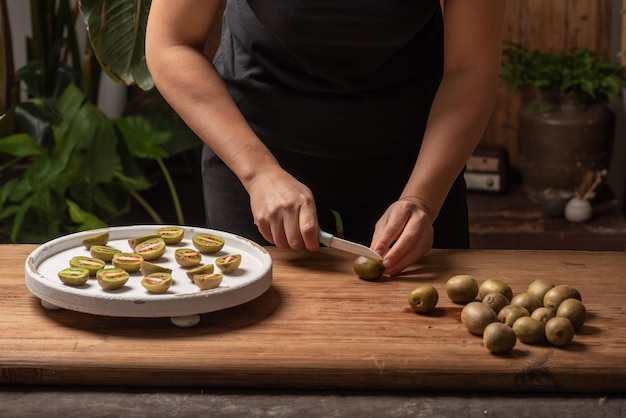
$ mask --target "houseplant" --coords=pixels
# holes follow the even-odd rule
[[[158,213],[139,193],[154,186],[149,177],[155,165],[168,177],[168,169],[163,160],[171,155],[164,147],[172,137],[171,132],[156,130],[146,118],[128,115],[112,121],[95,106],[100,68],[89,42],[85,51],[79,51],[76,31],[86,27],[76,20],[79,15],[77,7],[72,8],[69,0],[40,2],[33,0],[30,8],[34,31],[32,37],[27,40],[27,64],[5,78],[2,91],[7,94],[15,90],[16,79],[21,81],[28,89],[28,99],[16,103],[5,100],[3,133],[0,142],[0,221],[0,242],[41,242],[65,233],[102,226],[128,213],[131,200],[138,201],[156,223],[163,222]],[[0,0],[3,34],[9,25],[6,15],[6,0]],[[173,203],[180,209],[175,189],[170,187]],[[4,74],[12,69],[8,60],[2,60]],[[2,48],[6,50],[11,37],[2,36]],[[16,125],[5,123],[14,116]],[[179,209],[179,223],[184,223]],[[167,202],[161,197],[159,204]]]
[[[522,92],[523,101],[519,111],[518,139],[521,171],[525,189],[531,200],[537,201],[546,189],[558,189],[573,192],[588,172],[602,170],[608,167],[615,126],[615,116],[608,104],[618,98],[622,87],[626,81],[626,70],[619,64],[601,59],[597,53],[583,48],[566,51],[547,51],[531,50],[519,45],[511,45],[504,49],[501,76],[511,91]]]

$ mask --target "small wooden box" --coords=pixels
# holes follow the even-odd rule
[[[509,163],[508,153],[506,148],[502,146],[492,145],[479,145],[467,162],[464,176],[468,190],[481,191],[495,193],[502,193],[506,191],[508,183]]]

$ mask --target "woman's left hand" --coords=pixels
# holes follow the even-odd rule
[[[417,197],[405,197],[391,204],[376,224],[372,244],[372,249],[380,254],[384,254],[383,262],[386,274],[396,275],[423,256],[431,249],[433,242],[433,221],[424,204]]]

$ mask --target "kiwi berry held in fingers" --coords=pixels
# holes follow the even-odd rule
[[[360,256],[353,262],[353,268],[358,277],[364,280],[370,281],[374,281],[380,279],[384,272],[384,267],[382,261],[364,256]]]

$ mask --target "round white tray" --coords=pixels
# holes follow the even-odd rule
[[[89,251],[82,243],[85,238],[109,231],[109,245],[125,252],[132,252],[126,240],[131,238],[155,234],[157,229],[164,225],[140,225],[124,227],[114,227],[77,233],[55,239],[41,245],[29,255],[25,264],[27,288],[36,296],[40,298],[43,306],[50,309],[62,308],[74,311],[104,316],[153,318],[160,317],[171,317],[171,321],[178,326],[192,326],[198,323],[199,315],[239,305],[261,296],[272,284],[272,258],[262,246],[242,237],[221,231],[185,226],[184,238],[179,244],[168,246],[164,256],[152,262],[172,269],[172,275],[174,282],[166,294],[149,294],[140,283],[142,272],[133,273],[124,287],[113,291],[104,291],[93,277],[84,285],[77,288],[63,284],[58,277],[58,272],[68,266],[71,258],[78,255],[90,256]],[[186,270],[177,264],[174,258],[174,251],[178,248],[195,248],[190,240],[196,233],[212,233],[225,239],[225,246],[220,252],[213,254],[202,254],[202,264],[213,263],[217,257],[228,254],[242,254],[241,264],[236,272],[224,275],[222,282],[218,288],[201,291],[186,275]]]

